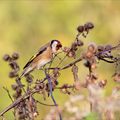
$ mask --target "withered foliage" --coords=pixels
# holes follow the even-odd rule
[[[11,56],[7,54],[2,58],[9,64],[11,70],[9,73],[10,78],[15,80],[11,87],[15,94],[10,95],[9,90],[4,87],[4,88],[12,102],[12,104],[10,105],[1,112],[0,111],[0,116],[3,117],[5,113],[12,109],[15,119],[22,120],[33,120],[39,115],[37,107],[37,104],[41,104],[46,106],[50,106],[54,107],[50,111],[43,120],[56,120],[60,119],[60,120],[64,119],[65,120],[69,118],[71,120],[78,120],[83,119],[88,116],[92,112],[97,112],[98,116],[99,116],[100,120],[104,118],[107,120],[111,120],[115,119],[115,111],[120,111],[118,108],[120,97],[119,90],[120,90],[118,86],[114,88],[112,93],[109,97],[105,98],[103,96],[104,89],[109,80],[105,79],[107,78],[101,80],[98,76],[96,70],[100,61],[104,61],[106,63],[111,63],[115,64],[115,74],[111,75],[116,83],[120,83],[120,73],[119,69],[120,57],[119,53],[120,43],[115,46],[109,45],[97,45],[93,43],[88,44],[86,49],[82,50],[81,48],[84,46],[84,42],[82,39],[87,37],[88,34],[94,27],[93,23],[89,22],[87,24],[81,25],[77,27],[77,34],[75,39],[70,47],[63,47],[61,53],[63,53],[65,57],[58,59],[61,61],[54,68],[50,67],[44,67],[43,70],[45,74],[45,78],[35,79],[33,75],[28,74],[24,77],[27,83],[28,84],[23,84],[23,80],[19,79],[20,73],[20,67],[17,62],[19,58],[19,54],[14,52]],[[71,95],[72,93],[72,96],[68,102],[66,102],[64,106],[60,108],[55,99],[53,95],[55,90],[60,90],[60,92],[64,94]],[[63,70],[68,69],[70,68],[73,75],[73,84],[64,83],[64,84],[60,86],[58,80]],[[81,61],[84,61],[84,67],[88,68],[88,72],[84,80],[80,80],[79,68],[77,63],[81,62],[83,64]],[[39,101],[34,97],[34,94],[40,94],[45,101],[50,96],[54,103],[50,105]],[[82,109],[75,103],[82,103],[82,101],[87,101],[87,106]],[[75,93],[80,91],[86,89],[88,92],[88,96],[80,94],[75,95]],[[66,58],[74,60],[72,62],[68,62],[66,65],[62,66]],[[119,55],[114,56],[113,52],[115,49]],[[65,113],[71,115],[68,117],[65,116]],[[59,54],[55,56],[59,58]],[[82,51],[80,53],[79,48]],[[54,62],[52,61],[51,65]],[[75,96],[73,96],[73,92],[74,94]]]

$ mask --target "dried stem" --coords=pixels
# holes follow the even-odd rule
[[[84,54],[81,55],[81,52],[79,58],[76,59],[76,53],[79,47],[83,45],[84,45],[82,41],[79,38],[81,34],[84,38],[88,34],[90,30],[94,27],[93,24],[89,23],[82,25],[77,28],[78,32],[74,41],[70,47],[70,48],[65,51],[63,49],[62,54],[64,51],[65,55],[62,59],[57,56],[59,53],[55,55],[55,56],[49,66],[49,68],[44,68],[43,70],[45,74],[45,79],[44,77],[41,81],[39,80],[38,79],[38,83],[33,83],[33,78],[29,78],[31,77],[28,75],[29,79],[28,81],[26,77],[26,81],[28,82],[28,85],[27,89],[24,89],[22,83],[21,78],[16,80],[16,84],[13,85],[13,90],[16,91],[15,101],[13,100],[11,95],[10,94],[8,89],[4,87],[3,86],[4,89],[7,93],[12,102],[12,104],[7,107],[1,112],[0,111],[0,116],[2,116],[8,111],[14,108],[15,108],[16,111],[15,112],[21,108],[23,107],[20,107],[24,104],[26,105],[25,108],[28,107],[28,109],[25,109],[24,111],[26,114],[25,110],[29,112],[27,118],[32,119],[30,118],[34,119],[34,115],[37,114],[36,103],[47,106],[53,106],[58,107],[58,105],[53,95],[53,90],[59,89],[64,91],[65,89],[66,93],[70,94],[69,89],[75,89],[73,88],[79,89],[80,86],[80,88],[83,86],[85,88],[92,83],[96,84],[97,82],[96,83],[97,78],[94,73],[96,66],[97,62],[96,62],[98,58],[98,60],[102,60],[108,63],[116,63],[120,60],[117,56],[116,60],[115,57],[109,55],[108,53],[120,47],[120,44],[117,45],[108,49],[103,49],[102,51],[98,51],[97,47],[91,46],[90,45],[88,51]],[[76,72],[75,69],[72,68],[72,71],[77,82],[79,83],[77,84],[74,83],[73,85],[64,84],[61,86],[57,86],[58,82],[57,80],[59,77],[59,72],[64,70],[76,66]],[[89,70],[89,74],[86,78],[86,83],[83,83],[83,85],[77,81],[78,80],[78,76],[75,76],[78,72],[78,66],[75,65],[77,64],[77,63],[82,61],[84,59],[89,63],[85,65]],[[8,55],[7,54],[4,58],[5,61],[8,61],[9,64],[12,69],[12,70],[9,75],[12,78],[19,78],[19,73],[18,75],[19,67],[16,61],[14,60],[18,59],[18,54],[16,54],[16,53],[12,55],[12,57]],[[55,105],[46,104],[39,101],[35,99],[34,98],[33,94],[37,94],[36,93],[45,95],[45,93],[48,93],[50,96],[54,104]],[[75,60],[61,67],[60,66],[64,61],[66,57],[73,58]],[[53,62],[56,57],[58,57],[60,61],[57,66],[53,68],[51,67]],[[58,109],[59,119],[62,120],[62,118],[61,114]],[[105,83],[104,82],[104,81],[99,84],[102,85],[103,88]],[[23,88],[25,93],[22,92],[22,90]],[[92,103],[90,103],[91,107],[92,110]],[[87,32],[86,33],[86,34],[83,33]],[[57,72],[57,73],[54,72],[58,71]],[[34,87],[31,86],[34,85]],[[15,113],[14,116],[16,116]],[[20,104],[23,103],[22,105]],[[94,51],[95,49],[95,53]],[[27,101],[27,105],[26,103]]]
[[[8,89],[5,87],[2,88],[7,92],[7,93],[12,102],[13,102],[13,100]]]
[[[45,74],[48,81],[50,91],[49,95],[50,95],[53,101],[55,106],[58,107],[57,103],[56,102],[52,93],[52,89],[53,89],[51,82],[52,82],[48,73],[47,74],[47,70],[45,70]],[[58,112],[60,120],[62,120],[62,116],[61,116],[60,112]]]
[[[27,93],[20,97],[16,100],[10,105],[6,108],[0,113],[0,116],[2,116],[8,111],[16,106],[21,102],[30,97],[31,94],[33,95],[34,94],[40,91],[36,90],[32,90],[31,93],[28,93]]]

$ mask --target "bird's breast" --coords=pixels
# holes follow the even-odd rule
[[[37,66],[36,65],[37,69],[39,69],[43,66],[51,61],[51,59],[41,59],[40,61],[39,59]]]
[[[46,51],[45,51],[37,57],[34,61],[36,65],[35,65],[37,69],[39,69],[43,66],[48,63],[52,60],[53,56],[51,49],[48,47]]]

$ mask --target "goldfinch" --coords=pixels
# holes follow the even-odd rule
[[[20,77],[21,79],[21,77],[26,75],[27,74],[28,74],[34,70],[35,69],[39,69],[43,66],[50,62],[55,55],[58,50],[62,47],[62,43],[61,45],[60,41],[56,40],[52,40],[52,41],[48,43],[41,47],[37,53],[38,54],[36,54],[30,58],[30,59],[24,67],[23,69],[24,69]]]

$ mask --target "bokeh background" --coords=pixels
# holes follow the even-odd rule
[[[40,48],[40,46],[53,39],[57,39],[61,41],[64,46],[69,46],[74,39],[77,32],[76,30],[77,26],[85,23],[90,21],[90,22],[94,23],[95,27],[90,33],[85,41],[86,44],[89,44],[91,41],[97,44],[111,44],[115,45],[120,39],[120,4],[119,0],[72,0],[21,0],[0,0],[0,111],[11,103],[10,99],[8,97],[7,93],[3,90],[3,86],[7,87],[11,92],[11,84],[15,81],[10,79],[9,79],[8,75],[9,69],[8,65],[2,60],[3,55],[6,53],[12,54],[15,50],[20,53],[19,66],[20,64],[22,72],[22,68],[30,57]],[[106,96],[110,94],[112,87],[116,84],[112,81],[111,77],[113,70],[113,65],[106,64],[102,62],[99,66],[100,66],[98,70],[100,74],[101,79],[108,79],[109,81],[106,88],[106,93],[105,91]],[[73,83],[73,77],[70,70],[65,70],[67,71],[63,72],[59,80],[59,84],[66,83]],[[61,95],[57,90],[54,94],[57,102],[61,107],[68,98],[69,100],[69,95]],[[38,107],[40,112],[38,119],[43,118],[49,110],[49,107],[39,105]],[[79,74],[81,81],[87,73],[86,69],[80,64],[79,66],[84,69],[79,70]],[[6,115],[9,120],[13,120],[12,112],[8,112]],[[39,78],[41,78],[41,73],[36,70],[33,74]],[[43,98],[39,96],[36,97],[41,101],[43,101]],[[46,103],[51,103],[50,97],[46,101]]]

